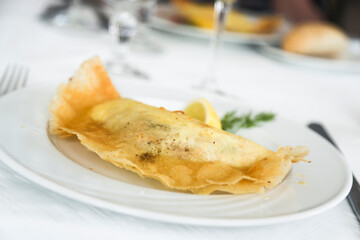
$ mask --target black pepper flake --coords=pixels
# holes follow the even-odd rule
[[[146,153],[141,153],[143,154],[139,155],[140,160],[145,161],[151,163],[153,163],[155,158],[158,156],[150,152],[144,152]]]

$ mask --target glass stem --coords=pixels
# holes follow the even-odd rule
[[[217,69],[219,58],[220,47],[222,42],[222,37],[225,30],[228,14],[231,9],[231,2],[224,0],[216,0],[214,6],[214,34],[211,40],[210,47],[211,45],[211,56],[209,66],[207,73],[203,82],[203,88],[218,91],[217,86]]]
[[[125,39],[124,36],[123,36],[119,34],[114,36],[114,44],[113,49],[114,57],[116,60],[118,62],[122,64],[125,63],[126,59],[126,55],[127,56],[129,51],[129,47],[130,39]]]
[[[113,50],[115,59],[120,62],[124,62],[125,59],[129,51],[130,42],[134,35],[136,30],[135,31],[137,22],[135,18],[130,14],[126,12],[121,12],[123,13],[116,14],[110,19],[109,32],[113,35],[114,41]]]

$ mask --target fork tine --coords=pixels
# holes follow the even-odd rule
[[[11,64],[8,64],[5,69],[1,78],[0,83],[0,94],[1,96],[1,91],[2,87],[4,84],[6,80],[11,68]]]
[[[19,68],[19,70],[17,74],[13,79],[12,82],[13,82],[11,87],[9,87],[8,92],[14,91],[15,90],[19,88],[19,82],[21,82],[23,76],[24,68],[24,67],[20,65],[18,68]]]
[[[12,80],[12,79],[17,78],[18,78],[18,76],[17,72],[18,68],[17,64],[14,64],[12,68],[12,70],[9,78],[8,79],[7,84],[3,91],[1,95],[3,95],[9,92],[10,89],[11,91],[11,86],[13,81]]]
[[[25,87],[28,77],[29,73],[29,69],[23,65],[18,64],[14,63],[15,64],[8,64],[0,80],[0,96],[5,95],[5,94],[18,89]]]
[[[21,88],[24,88],[26,85],[28,79],[29,73],[29,69],[27,68],[25,68],[25,72],[22,83],[20,85]]]

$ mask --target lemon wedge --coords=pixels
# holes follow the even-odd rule
[[[216,112],[212,106],[207,100],[203,98],[199,98],[192,101],[188,104],[184,111],[186,115],[203,122],[213,127],[221,129],[221,122]]]

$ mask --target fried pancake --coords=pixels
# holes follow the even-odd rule
[[[291,168],[292,162],[302,161],[308,152],[307,147],[290,147],[280,148],[277,152],[273,152],[245,138],[209,126],[178,112],[172,112],[164,109],[151,106],[129,99],[120,97],[107,75],[99,59],[96,57],[85,62],[71,80],[65,85],[60,86],[50,105],[51,117],[49,123],[50,134],[65,137],[71,135],[76,135],[83,145],[88,149],[98,154],[101,159],[108,161],[119,167],[138,173],[140,176],[154,178],[160,181],[169,188],[203,194],[209,194],[215,191],[221,191],[238,194],[245,193],[262,192],[279,184],[284,178]]]

